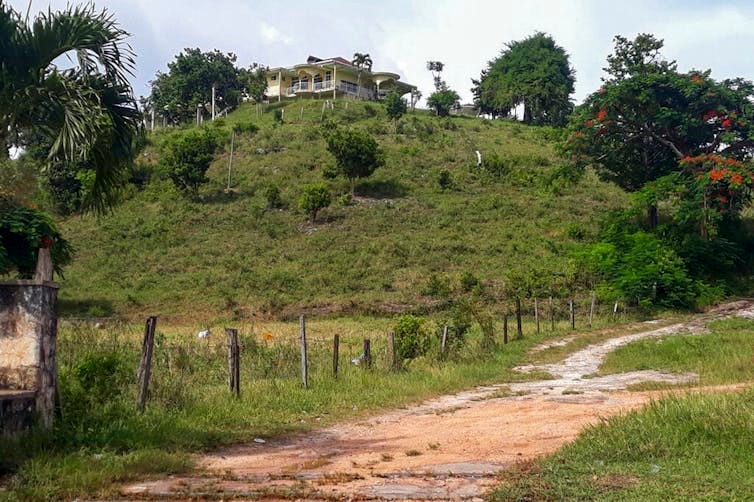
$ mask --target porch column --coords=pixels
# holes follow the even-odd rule
[[[283,88],[282,73],[280,70],[278,73],[278,82],[279,90],[278,101],[280,102],[282,98]]]
[[[337,67],[335,64],[333,67],[333,99],[334,101],[336,97],[337,85]]]

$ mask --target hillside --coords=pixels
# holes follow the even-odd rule
[[[274,124],[274,104],[260,110],[248,104],[213,126],[228,132],[228,140],[207,174],[211,180],[193,201],[180,195],[156,168],[161,134],[155,134],[139,161],[152,180],[105,217],[74,217],[62,223],[63,230],[78,252],[62,283],[61,296],[65,312],[92,315],[157,313],[183,319],[219,316],[284,315],[303,310],[315,312],[391,312],[430,301],[432,277],[454,280],[467,271],[486,281],[501,281],[510,270],[533,270],[552,277],[564,273],[570,252],[594,234],[599,219],[608,210],[625,204],[626,194],[589,174],[577,184],[557,176],[560,166],[551,141],[557,132],[546,128],[531,128],[516,123],[459,117],[442,120],[422,112],[410,113],[394,125],[379,104],[339,101],[323,117],[351,127],[364,128],[372,133],[386,153],[386,163],[371,178],[359,181],[352,204],[337,203],[339,196],[350,190],[347,179],[324,180],[323,169],[334,164],[321,133],[322,101],[298,101],[285,105],[283,125]],[[324,181],[330,185],[336,203],[321,213],[316,224],[310,224],[296,203],[304,184]],[[225,194],[232,124],[259,125],[259,132],[236,135],[231,194]],[[272,184],[280,187],[284,209],[268,209],[264,191]],[[488,162],[495,154],[499,159],[486,169],[476,167],[476,148]],[[438,180],[443,169],[450,172],[453,186],[443,190]]]

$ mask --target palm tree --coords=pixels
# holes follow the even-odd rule
[[[361,97],[360,96],[361,86],[361,79],[363,70],[371,71],[373,63],[372,59],[368,53],[363,54],[361,53],[354,53],[352,63],[355,66],[359,69],[358,76],[358,91],[357,96]]]
[[[42,12],[30,23],[4,2],[0,2],[0,140],[1,156],[6,157],[11,146],[23,148],[40,138],[50,146],[47,158],[49,163],[79,161],[88,162],[95,169],[95,179],[89,207],[99,213],[113,204],[115,192],[133,155],[133,140],[140,131],[140,115],[128,79],[134,68],[134,53],[124,40],[129,36],[106,10],[96,12],[93,5],[69,6],[64,10]],[[67,56],[72,66],[66,69],[57,68],[62,56]]]

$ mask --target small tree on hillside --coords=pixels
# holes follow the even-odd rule
[[[376,169],[384,164],[383,154],[376,141],[367,131],[355,130],[336,129],[327,136],[327,150],[335,157],[338,171],[349,179],[351,183],[351,196],[354,192],[356,179],[370,176]]]
[[[439,61],[427,61],[427,69],[432,73],[435,87],[435,92],[430,95],[427,101],[428,106],[435,110],[437,116],[447,116],[454,107],[458,106],[460,98],[457,92],[449,88],[446,82],[442,79],[441,75],[445,65]]]
[[[387,115],[389,118],[396,121],[401,118],[402,115],[406,113],[407,109],[407,103],[398,93],[394,91],[389,94],[385,99],[385,103]]]
[[[213,159],[219,143],[214,133],[206,128],[199,130],[194,129],[174,136],[168,139],[162,147],[162,154],[161,163],[166,169],[170,178],[177,188],[186,193],[195,193],[200,185],[208,181],[206,173]]]
[[[331,203],[331,195],[326,184],[313,184],[304,187],[304,191],[298,202],[300,208],[306,212],[310,219],[310,223],[315,223],[318,212],[322,209],[328,207]]]

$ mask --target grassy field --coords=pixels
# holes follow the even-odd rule
[[[325,111],[325,119],[371,131],[386,153],[386,165],[358,184],[352,204],[339,197],[350,189],[347,179],[327,181],[337,202],[322,212],[317,224],[309,224],[296,203],[304,184],[324,181],[323,171],[335,162],[327,151],[321,130],[322,102],[298,101],[285,105],[284,124],[274,125],[272,105],[259,112],[248,104],[224,119],[223,131],[238,123],[259,125],[257,134],[245,133],[236,136],[231,194],[225,194],[230,144],[225,145],[208,172],[210,181],[195,199],[183,197],[160,175],[158,146],[165,134],[155,134],[140,161],[153,178],[105,217],[73,217],[63,223],[63,231],[77,249],[75,261],[68,269],[60,291],[64,312],[85,315],[164,315],[176,322],[203,321],[208,318],[245,319],[253,316],[295,317],[299,312],[366,314],[430,308],[437,299],[428,288],[431,278],[455,281],[466,271],[491,284],[502,284],[513,270],[538,275],[559,294],[567,294],[563,281],[569,270],[569,253],[594,236],[601,215],[626,203],[626,195],[617,187],[600,182],[591,174],[575,185],[559,175],[560,164],[552,145],[558,131],[509,122],[457,117],[442,120],[419,111],[391,124],[379,104],[336,102],[336,109]],[[476,149],[486,158],[498,155],[498,175],[476,167]],[[283,209],[269,209],[264,193],[273,184],[281,189]],[[444,190],[437,181],[442,170],[449,171],[453,186]]]
[[[748,500],[754,491],[754,471],[750,460],[754,457],[754,389],[748,391],[696,394],[653,401],[647,408],[610,419],[585,431],[575,442],[544,459],[519,466],[503,475],[500,486],[492,495],[495,500]],[[699,373],[701,385],[752,381],[754,321],[747,319],[731,319],[713,323],[709,334],[694,336],[671,336],[663,339],[639,341],[620,348],[608,356],[600,370],[601,374],[647,369],[656,369],[682,372],[691,371]]]
[[[754,322],[747,319],[737,318],[712,323],[710,333],[694,336],[671,336],[659,339],[638,341],[622,347],[608,355],[599,372],[600,375],[650,369],[676,372],[693,372],[699,375],[699,385],[707,385],[722,384],[754,380]]]
[[[17,441],[0,440],[0,487],[0,500],[34,500],[69,499],[79,496],[113,497],[118,483],[155,474],[183,472],[192,466],[191,453],[254,438],[268,438],[307,430],[388,407],[404,406],[434,396],[486,383],[526,379],[511,369],[525,360],[528,349],[543,340],[563,333],[535,333],[532,322],[525,323],[525,339],[491,349],[481,348],[479,328],[473,328],[463,346],[454,346],[448,356],[440,357],[438,336],[434,336],[428,355],[407,364],[404,371],[390,371],[385,334],[394,321],[382,318],[350,318],[310,321],[307,326],[310,360],[310,390],[302,389],[296,323],[266,322],[239,324],[241,344],[241,398],[237,400],[228,394],[224,335],[217,325],[208,339],[197,339],[195,327],[158,325],[150,399],[145,414],[135,413],[135,374],[140,351],[141,327],[131,324],[109,325],[99,330],[89,323],[64,322],[59,337],[59,358],[63,419],[53,433],[36,432]],[[350,363],[351,359],[360,355],[363,337],[372,339],[374,364],[370,370]],[[342,335],[339,378],[332,376],[332,334]],[[438,319],[425,319],[426,328],[436,333]],[[609,320],[600,318],[594,324],[605,325]]]

